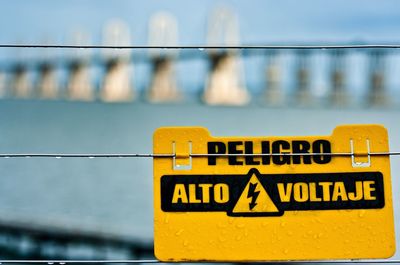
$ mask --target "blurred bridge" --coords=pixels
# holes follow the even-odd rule
[[[397,74],[400,70],[400,58],[397,49],[318,49],[313,50],[295,49],[256,49],[249,47],[245,49],[178,49],[147,49],[143,46],[135,49],[79,49],[13,48],[7,58],[0,59],[0,98],[13,99],[69,100],[76,101],[128,102],[142,100],[154,103],[189,102],[200,100],[208,105],[219,105],[242,106],[253,104],[262,104],[268,106],[315,106],[352,107],[356,106],[392,108],[400,105],[400,80]],[[235,13],[227,7],[220,7],[210,14],[207,30],[206,46],[240,46],[239,22]],[[158,47],[179,47],[179,26],[173,14],[161,11],[150,17],[148,25],[148,45]],[[129,25],[117,18],[104,25],[101,45],[119,47],[132,45]],[[78,47],[91,44],[89,34],[82,32],[75,33],[67,44]]]

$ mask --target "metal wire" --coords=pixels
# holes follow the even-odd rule
[[[84,153],[80,154],[54,153],[4,153],[0,154],[0,158],[172,158],[181,157],[174,154],[133,153],[119,154],[90,154]],[[325,156],[327,155],[334,156],[395,156],[400,155],[400,151],[391,151],[389,152],[377,152],[355,153],[349,152],[327,153],[262,153],[226,154],[197,154],[193,153],[188,155],[190,157],[263,157],[286,156]]]
[[[176,156],[173,154],[142,154],[138,153],[132,154],[57,154],[51,153],[53,154],[47,153],[40,154],[38,153],[20,153],[18,154],[0,154],[0,158],[150,158],[159,157],[157,158],[167,157],[171,158]]]
[[[400,49],[400,44],[355,44],[333,45],[264,45],[230,45],[226,46],[216,45],[211,46],[207,45],[187,45],[165,46],[132,45],[119,46],[111,45],[56,45],[34,44],[0,44],[0,48],[43,48],[66,49],[379,49]]]
[[[100,263],[134,263],[163,263],[159,261],[151,259],[146,259],[142,260],[6,260],[0,261],[1,264],[14,263],[14,264],[19,263],[29,263],[55,265],[64,265],[70,263],[85,263],[89,264]],[[303,264],[307,263],[312,264],[369,264],[400,264],[400,260],[365,260],[367,261],[359,260],[351,260],[347,261],[343,260],[335,261],[290,261],[268,262],[261,262],[268,264]],[[187,263],[188,261],[184,262]]]
[[[146,260],[8,260],[0,261],[1,264],[14,263],[33,263],[38,264],[45,263],[49,265],[55,264],[62,265],[69,263],[85,263],[89,264],[98,263],[159,263],[159,261],[157,260],[148,259]]]

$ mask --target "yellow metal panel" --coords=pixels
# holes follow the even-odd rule
[[[337,127],[331,136],[261,137],[212,137],[205,128],[193,127],[160,128],[154,134],[154,154],[177,154],[176,159],[169,157],[154,157],[154,218],[155,256],[162,261],[257,261],[388,258],[395,253],[395,244],[389,156],[366,156],[368,152],[389,152],[387,130],[380,125],[349,125]],[[352,144],[355,155],[353,161],[351,156],[333,156],[328,154],[311,156],[239,156],[244,153],[350,153]],[[217,153],[213,156],[190,157],[190,154],[206,154]],[[220,153],[238,153],[238,156],[224,156]]]

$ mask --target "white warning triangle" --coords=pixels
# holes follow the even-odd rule
[[[253,213],[274,212],[280,212],[260,182],[255,173],[253,173],[250,179],[239,198],[234,208],[233,209],[232,213]]]

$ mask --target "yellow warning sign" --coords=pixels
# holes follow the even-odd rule
[[[337,127],[331,136],[263,137],[212,137],[206,129],[197,127],[161,128],[154,133],[154,153],[166,155],[154,157],[154,194],[155,256],[162,261],[258,261],[387,258],[394,254],[395,246],[389,157],[381,154],[389,151],[386,129],[378,125],[351,125]]]

